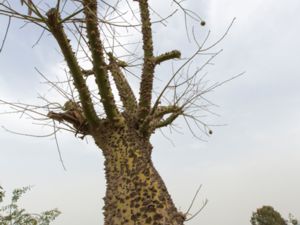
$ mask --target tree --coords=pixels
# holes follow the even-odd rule
[[[50,1],[46,4],[37,3],[32,0],[23,0],[21,2],[29,12],[24,12],[16,6],[16,1],[5,1],[0,2],[0,13],[10,19],[17,18],[36,25],[42,29],[42,37],[46,31],[51,35],[58,45],[66,63],[68,80],[58,82],[50,81],[39,71],[49,84],[65,97],[64,104],[49,101],[45,99],[47,105],[37,106],[0,101],[11,106],[18,112],[25,113],[35,119],[39,115],[53,122],[54,136],[59,129],[74,132],[77,137],[83,138],[91,136],[105,157],[105,167],[107,186],[104,209],[105,225],[161,224],[166,225],[181,225],[188,219],[186,214],[178,211],[173,202],[161,177],[153,165],[151,158],[152,148],[150,137],[156,130],[167,126],[171,127],[178,117],[182,117],[193,135],[199,137],[193,127],[197,127],[208,135],[213,134],[208,125],[202,121],[200,113],[209,111],[207,107],[212,104],[204,95],[225,82],[209,84],[202,82],[206,74],[200,75],[204,67],[210,64],[220,51],[213,53],[209,51],[225,37],[232,23],[221,38],[210,45],[206,44],[210,33],[199,42],[194,28],[192,34],[196,47],[192,56],[182,59],[180,50],[172,50],[158,55],[154,54],[153,35],[153,23],[164,24],[169,18],[177,13],[177,9],[164,18],[159,15],[157,20],[152,20],[151,15],[155,16],[156,12],[150,6],[148,0],[135,0],[131,2],[118,0],[108,3],[104,1],[90,0],[55,1]],[[154,86],[155,71],[161,63],[175,59],[180,64],[172,68],[170,77],[159,93],[155,93]],[[204,21],[194,12],[188,9],[180,2],[172,0],[172,4],[183,12],[186,24],[187,36],[191,39],[187,19],[195,21],[198,27],[206,25]],[[139,93],[135,93],[127,74],[136,75],[139,71]],[[137,34],[141,41],[136,42],[132,45],[124,40],[129,32]],[[193,69],[193,62],[200,56],[207,57],[201,66]],[[132,51],[138,47],[142,45],[142,57]],[[67,84],[67,89],[61,89],[60,84]],[[94,83],[91,78],[95,79]]]
[[[11,198],[11,203],[8,205],[4,206],[0,208],[0,224],[3,225],[48,225],[59,216],[60,212],[56,209],[51,210],[43,212],[39,214],[35,213],[28,213],[24,210],[26,209],[21,209],[18,205],[18,201],[22,196],[24,194],[31,189],[29,188],[31,187],[22,187],[24,188],[15,189]],[[5,192],[0,185],[0,203],[2,203],[5,196]]]
[[[261,208],[257,209],[257,211],[252,214],[251,220],[251,224],[254,225],[287,225],[287,223],[275,209],[274,211],[274,208],[270,206],[264,206]]]

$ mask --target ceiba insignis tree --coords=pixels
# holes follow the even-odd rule
[[[193,55],[182,60],[182,64],[173,71],[169,80],[159,93],[155,97],[153,89],[155,69],[163,62],[181,58],[180,51],[174,50],[158,55],[154,55],[153,36],[152,27],[153,23],[163,23],[177,12],[175,11],[169,16],[158,21],[151,21],[151,8],[148,0],[124,1],[127,5],[138,23],[132,25],[119,9],[122,1],[109,2],[93,0],[70,0],[75,8],[70,14],[66,5],[68,1],[49,1],[45,6],[32,0],[22,0],[21,3],[29,10],[25,13],[21,13],[13,6],[16,2],[2,1],[0,5],[0,14],[12,18],[18,18],[37,25],[50,34],[57,43],[66,63],[75,94],[64,93],[65,96],[69,96],[62,106],[50,102],[46,107],[40,107],[47,110],[46,118],[66,127],[83,138],[90,135],[105,157],[105,169],[107,185],[104,210],[105,225],[182,225],[187,218],[185,214],[178,211],[173,202],[161,177],[153,165],[151,158],[152,148],[150,137],[157,129],[171,125],[178,117],[182,116],[190,127],[188,120],[192,119],[197,126],[201,125],[205,132],[211,134],[211,130],[194,114],[206,109],[210,103],[203,95],[221,84],[219,83],[208,86],[202,85],[203,76],[197,76],[202,70],[219,52],[206,54],[210,56],[203,65],[192,72],[188,69],[183,73],[185,67],[189,67],[195,58],[216,45],[227,33],[211,46],[205,46],[209,33],[202,43],[198,43],[193,32],[193,36],[197,47]],[[139,58],[132,52],[128,56],[137,59],[125,62],[116,48],[121,47],[124,51],[128,51],[118,38],[123,36],[118,29],[139,31],[141,41],[143,56]],[[133,68],[140,69],[139,80],[139,93],[135,93],[126,75]],[[174,0],[172,2],[182,10],[186,19],[191,18],[199,21],[198,25],[205,25],[204,21],[193,12],[183,7],[181,3]],[[76,48],[80,48],[82,53],[90,64],[91,68],[85,68]],[[21,104],[14,104],[15,108],[35,113],[32,109]],[[77,45],[70,38],[72,34],[75,38]],[[94,86],[90,86],[92,77],[95,81]],[[104,113],[100,113],[99,105],[101,106]],[[52,86],[57,86],[56,82],[51,82]],[[115,22],[116,18],[122,21]]]

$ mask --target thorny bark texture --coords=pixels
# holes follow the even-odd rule
[[[96,131],[94,136],[97,144],[103,151],[105,158],[105,168],[107,184],[107,189],[105,199],[104,213],[105,219],[105,225],[144,225],[148,224],[165,225],[182,225],[185,218],[179,213],[175,207],[163,181],[154,167],[151,160],[151,155],[152,147],[148,139],[140,136],[133,127],[126,126],[117,128],[108,123],[103,125],[101,129]]]
[[[163,181],[154,167],[151,158],[152,147],[149,140],[151,135],[156,129],[170,125],[179,116],[184,115],[184,107],[188,104],[178,105],[179,100],[174,99],[174,103],[164,106],[160,102],[165,87],[152,107],[153,82],[155,67],[165,61],[180,58],[181,54],[178,49],[155,56],[154,51],[149,5],[147,0],[134,0],[133,4],[139,4],[141,35],[144,56],[142,65],[139,95],[139,99],[137,100],[124,74],[124,68],[128,64],[116,58],[113,52],[106,52],[101,40],[99,22],[97,0],[87,0],[75,1],[81,3],[82,9],[70,15],[66,19],[61,18],[60,1],[57,1],[57,7],[50,9],[44,16],[33,1],[25,1],[21,1],[31,10],[29,16],[16,14],[14,10],[9,11],[9,5],[0,13],[21,18],[37,24],[50,32],[58,44],[66,62],[75,88],[79,95],[78,103],[73,99],[69,99],[61,111],[50,111],[47,116],[51,119],[72,126],[81,136],[91,135],[105,156],[105,167],[107,186],[104,209],[105,225],[182,225],[187,218],[176,209]],[[76,23],[71,19],[78,14],[82,15],[80,22],[85,32],[81,32],[80,37],[84,39],[89,49],[89,58],[92,65],[92,70],[84,70],[81,66],[71,44],[66,31],[66,22]],[[177,86],[187,83],[188,87],[183,92],[192,94],[187,102],[191,105],[195,98],[200,96],[198,89],[194,92],[190,91],[193,86],[189,84],[190,80],[195,78],[193,76]],[[98,98],[93,98],[86,82],[87,76],[93,76],[98,90]],[[109,76],[111,76],[118,91],[122,107],[117,105],[113,94]],[[95,108],[95,99],[100,100],[106,116],[100,117]],[[193,57],[200,52],[199,48]],[[172,79],[177,75],[177,70]],[[184,66],[193,58],[190,58]]]

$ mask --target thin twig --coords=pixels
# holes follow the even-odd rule
[[[202,187],[202,183],[198,188],[194,196],[188,209],[185,213],[185,215],[188,215],[193,205],[196,198],[197,198],[198,194]]]
[[[66,169],[62,156],[58,141],[58,139],[55,131],[54,134],[54,136],[56,145],[60,161],[62,166],[65,171],[66,171]],[[53,127],[54,131],[56,130],[56,125],[54,120],[52,120],[53,122]]]
[[[10,27],[11,21],[11,16],[8,17],[8,22],[5,33],[2,43],[0,49],[0,54],[2,52],[5,42],[7,38],[8,32]]]

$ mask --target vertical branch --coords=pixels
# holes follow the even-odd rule
[[[80,100],[85,115],[90,125],[95,125],[99,123],[99,119],[96,113],[91,99],[89,90],[83,77],[82,71],[74,54],[71,46],[61,23],[61,19],[57,10],[57,9],[53,8],[48,11],[47,14],[48,17],[47,24],[51,32],[55,38],[63,54],[69,68],[72,76],[74,80],[74,84],[79,93]]]
[[[141,81],[140,86],[139,112],[139,119],[144,120],[149,113],[151,108],[151,102],[153,83],[154,74],[155,62],[153,55],[153,46],[152,33],[150,17],[149,9],[148,0],[139,0],[140,13],[142,25],[143,44],[144,56],[144,61],[143,65]]]
[[[109,66],[110,71],[115,83],[119,93],[119,95],[125,109],[128,113],[135,114],[137,106],[137,104],[136,99],[132,90],[120,67],[120,65],[118,65],[117,59],[114,57],[112,53],[108,53],[110,63]]]
[[[100,39],[100,33],[98,28],[97,7],[97,0],[83,0],[82,3],[84,7],[85,21],[86,25],[87,37],[88,37],[90,50],[92,54],[93,64],[93,70],[95,75],[96,81],[103,106],[106,114],[109,119],[113,121],[118,121],[122,118],[117,108],[108,78],[107,65],[106,65],[103,53],[103,47],[102,43]]]

